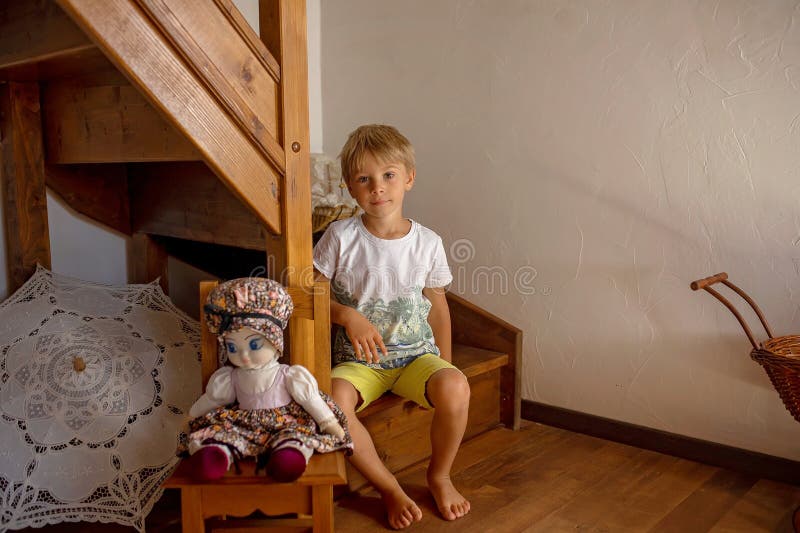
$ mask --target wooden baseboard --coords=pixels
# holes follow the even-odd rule
[[[527,400],[522,400],[522,418],[528,420],[633,446],[716,466],[762,478],[800,486],[800,462],[654,429]]]

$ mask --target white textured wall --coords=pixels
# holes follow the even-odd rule
[[[128,278],[127,249],[131,241],[127,236],[107,230],[93,221],[74,212],[48,191],[47,197],[49,232],[51,251],[51,266],[53,271],[81,279],[110,284],[125,284]],[[6,259],[5,234],[0,235],[0,301],[9,295],[8,274]],[[4,223],[2,205],[0,205],[0,223]]]
[[[321,77],[321,0],[307,0],[307,37],[308,59],[309,106],[310,148],[310,153],[321,153],[323,149],[323,126],[322,122],[323,114],[322,108]]]
[[[750,346],[730,313],[708,295],[689,291],[689,281],[723,270],[758,300],[778,333],[800,333],[800,4],[795,0],[727,1],[596,0],[408,1],[341,0],[322,3],[322,61],[325,150],[336,154],[349,131],[363,122],[395,123],[417,145],[418,183],[407,199],[407,214],[438,231],[450,247],[456,291],[524,329],[523,398],[798,460],[800,425],[789,416],[759,366],[748,358]]]
[[[93,221],[74,212],[56,196],[48,192],[47,202],[52,270],[62,274],[80,279],[116,285],[128,283],[129,275],[126,257],[131,241],[127,235],[108,230]]]

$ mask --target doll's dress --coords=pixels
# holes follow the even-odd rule
[[[294,441],[311,450],[321,453],[342,450],[352,454],[352,440],[348,431],[346,419],[338,405],[324,392],[319,391],[313,376],[303,367],[280,364],[278,368],[273,383],[265,392],[247,393],[241,385],[241,374],[247,370],[228,366],[220,368],[209,381],[207,392],[229,403],[236,400],[234,405],[224,405],[190,421],[189,449],[198,445],[219,444],[226,445],[236,458],[259,456],[279,447],[290,441]],[[315,394],[322,398],[346,432],[342,439],[321,431],[313,417],[292,396],[306,404],[310,402]]]

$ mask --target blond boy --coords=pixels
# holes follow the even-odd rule
[[[332,395],[347,416],[354,446],[351,462],[371,483],[381,495],[387,510],[389,524],[396,529],[404,528],[421,519],[423,513],[381,461],[368,432],[355,414],[388,391],[412,400],[423,407],[435,409],[430,432],[432,455],[427,472],[428,485],[443,519],[454,520],[468,513],[471,505],[455,488],[450,479],[450,471],[466,427],[470,390],[465,376],[451,364],[450,316],[444,289],[452,280],[441,239],[436,233],[402,215],[404,195],[415,185],[415,152],[409,141],[392,126],[366,125],[352,132],[341,152],[342,172],[349,192],[363,210],[363,215],[331,224],[314,249],[314,266],[330,279],[332,288],[331,321],[341,326],[333,347]]]

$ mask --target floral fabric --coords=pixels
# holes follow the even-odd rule
[[[293,302],[287,291],[279,282],[265,278],[250,277],[230,280],[219,285],[209,294],[204,311],[207,326],[210,331],[220,337],[220,353],[225,354],[222,344],[222,335],[229,331],[236,331],[244,327],[249,327],[262,333],[275,347],[279,353],[283,352],[283,330],[286,326],[293,310]]]
[[[297,402],[293,401],[284,406],[270,409],[245,410],[224,406],[191,420],[189,440],[203,445],[213,442],[227,445],[239,457],[255,457],[265,453],[288,440],[295,440],[319,453],[324,453],[342,449],[352,454],[353,443],[348,430],[346,417],[339,407],[326,393],[319,393],[331,409],[345,432],[344,438],[340,439],[320,431],[315,421]]]

